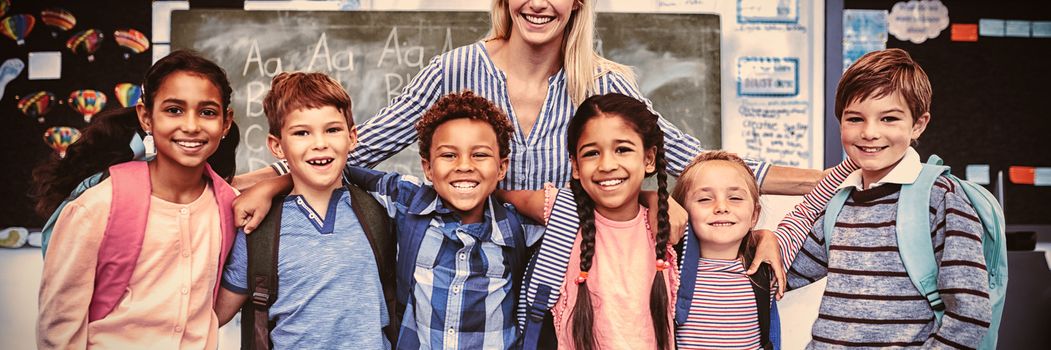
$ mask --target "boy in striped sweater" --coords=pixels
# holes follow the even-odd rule
[[[852,190],[833,228],[825,227],[820,217],[807,236],[778,237],[789,241],[787,250],[795,252],[801,247],[802,253],[793,263],[790,257],[789,287],[797,288],[827,276],[828,281],[812,331],[812,341],[807,348],[876,347],[941,348],[977,348],[986,333],[991,316],[988,277],[982,252],[982,226],[963,193],[944,177],[938,179],[931,190],[930,202],[931,238],[939,268],[937,284],[946,310],[939,325],[931,306],[910,280],[899,252],[896,229],[897,204],[902,185],[912,184],[918,177],[921,167],[920,157],[911,146],[922,133],[930,120],[931,87],[925,72],[904,50],[890,49],[866,54],[844,73],[837,90],[835,110],[840,122],[841,140],[846,154],[861,167],[849,176],[840,187]],[[831,240],[827,252],[825,240]]]

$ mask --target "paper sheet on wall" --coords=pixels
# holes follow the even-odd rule
[[[870,52],[885,49],[888,31],[887,10],[857,10],[845,9],[843,13],[843,71],[847,69],[863,55]]]
[[[822,76],[824,1],[816,0],[727,0],[709,1],[689,7],[688,1],[674,1],[676,6],[659,6],[673,1],[657,0],[659,11],[677,12],[718,13],[722,18],[721,66],[722,74],[722,131],[723,149],[736,152],[748,158],[768,161],[773,164],[809,168],[823,167],[823,84]]]

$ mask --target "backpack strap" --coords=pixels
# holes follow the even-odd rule
[[[397,344],[397,337],[400,323],[396,316],[396,285],[395,260],[397,252],[396,237],[389,217],[386,213],[386,209],[382,206],[368,193],[354,185],[347,185],[347,189],[351,198],[351,206],[358,220],[373,251],[387,308],[389,320],[388,325],[382,329],[391,344]]]
[[[513,251],[508,262],[512,272],[510,276],[512,281],[512,294],[515,299],[511,309],[517,311],[522,282],[525,274],[528,259],[525,234],[522,222],[518,214],[510,204],[492,203],[496,200],[491,198],[488,202],[490,203],[495,222],[500,228],[501,232],[511,232],[513,239]]]
[[[221,248],[217,263],[216,276],[222,276],[223,269],[228,256],[233,246],[235,240],[237,229],[234,223],[233,212],[233,201],[238,195],[230,185],[219,175],[213,170],[210,164],[205,163],[205,173],[211,184],[212,190],[219,209],[221,242]],[[221,282],[221,278],[217,278],[213,291],[213,306],[218,297],[219,290]]]
[[[831,244],[831,238],[834,231],[838,216],[842,209],[852,190],[849,188],[840,188],[835,194],[827,203],[823,221],[823,235],[824,245],[826,249],[826,265],[829,256],[829,252]]]
[[[700,254],[699,244],[692,242],[692,240],[695,236],[691,226],[687,225],[687,230],[683,237],[683,251],[680,261],[680,283],[675,308],[675,325],[680,326],[684,325],[688,319],[689,311],[691,306],[695,287]]]
[[[772,274],[772,268],[767,264],[763,264],[756,273],[751,276],[751,282],[753,293],[755,297],[760,331],[760,340],[761,348],[768,349],[772,348],[770,333],[771,325],[771,311],[770,282]]]
[[[934,184],[941,175],[948,172],[948,167],[930,163],[923,165],[920,173],[914,183],[902,185],[897,211],[896,224],[898,250],[910,279],[920,293],[927,299],[933,310],[939,323],[946,307],[941,299],[937,284],[938,270],[938,263],[935,257],[933,243],[931,239],[930,214],[930,193]]]
[[[128,285],[141,251],[149,211],[150,197],[152,191],[147,164],[139,160],[115,165],[109,168],[113,188],[110,212],[102,240],[100,244],[94,282],[94,290],[89,308],[89,322],[103,318],[115,308]]]
[[[269,211],[257,229],[250,234],[246,236],[248,257],[247,262],[250,296],[249,301],[242,306],[241,318],[242,349],[259,350],[271,348],[270,333],[274,325],[269,319],[269,309],[277,299],[278,291],[277,261],[280,237],[280,224],[284,200],[284,196],[274,197]]]
[[[520,296],[518,315],[519,327],[523,332],[523,349],[530,350],[537,348],[545,316],[558,299],[579,226],[579,220],[573,194],[570,189],[565,188],[558,190],[546,228],[543,239],[528,272],[527,280]]]

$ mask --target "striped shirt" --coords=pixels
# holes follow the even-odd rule
[[[508,226],[507,215],[518,215],[512,210],[502,206],[492,197],[485,202],[484,218],[480,223],[462,224],[456,214],[442,202],[433,188],[413,177],[348,166],[344,177],[368,192],[388,209],[388,213],[398,224],[399,243],[407,241],[404,235],[422,236],[413,271],[398,271],[400,281],[415,281],[410,296],[398,303],[407,303],[399,334],[398,348],[449,349],[507,349],[518,339],[513,307],[517,296],[513,290],[514,267],[511,263],[511,254],[515,254],[514,244],[534,244],[543,232],[543,226],[525,225],[525,242],[517,242],[512,232],[500,229]],[[420,232],[407,228],[410,217],[430,217],[429,224]]]
[[[939,263],[938,288],[947,309],[939,327],[929,304],[912,283],[899,254],[896,232],[896,212],[901,184],[885,184],[865,191],[853,190],[836,221],[828,254],[825,248],[825,229],[822,220],[817,221],[788,273],[790,287],[801,287],[827,275],[828,281],[812,331],[812,341],[807,348],[872,347],[895,346],[917,348],[974,348],[980,343],[988,328],[991,312],[988,291],[988,279],[982,249],[982,228],[974,211],[956,191],[951,181],[941,176],[932,188],[930,208],[933,246],[936,259]]]
[[[576,109],[570,98],[564,70],[560,70],[548,79],[547,94],[531,132],[527,135],[522,131],[508,93],[506,74],[493,63],[482,41],[437,56],[413,78],[403,91],[375,116],[358,126],[359,145],[349,154],[349,165],[372,167],[396,154],[418,140],[414,126],[428,108],[442,96],[467,89],[486,98],[507,113],[516,130],[510,141],[510,163],[505,180],[500,183],[500,188],[511,190],[539,190],[548,182],[560,187],[568,183],[571,171],[566,142],[568,124]],[[698,139],[684,133],[662,116],[658,122],[665,134],[665,149],[670,175],[677,176],[692,159],[703,150]],[[619,93],[643,100],[652,110],[652,103],[641,95],[636,86],[623,76],[609,72],[597,78],[598,94]],[[770,165],[764,162],[747,161],[761,184]],[[280,162],[271,165],[280,174],[287,174],[287,166]]]
[[[698,265],[696,286],[694,290],[689,314],[685,323],[676,329],[677,349],[757,349],[760,345],[760,332],[755,292],[740,260],[725,260],[700,258]],[[775,294],[770,293],[771,303]]]
[[[686,322],[676,328],[676,342],[679,349],[759,349],[761,339],[755,296],[750,279],[744,274],[745,270],[738,260],[729,261],[701,258],[698,263],[696,280]],[[781,257],[787,269],[817,217],[835,192],[837,187],[857,166],[848,160],[833,168],[790,214],[786,216],[774,232],[779,242]],[[771,291],[776,285],[776,281],[771,281]],[[771,293],[771,304],[775,296]]]

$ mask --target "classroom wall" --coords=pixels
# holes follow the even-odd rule
[[[0,227],[18,226],[37,227],[43,224],[43,219],[34,213],[28,192],[33,168],[56,154],[44,141],[43,135],[48,128],[59,126],[81,128],[87,125],[82,114],[75,111],[67,100],[72,91],[80,89],[94,89],[106,94],[108,98],[106,109],[121,107],[114,93],[115,84],[126,82],[138,83],[151,63],[151,53],[123,55],[130,52],[117,44],[113,37],[114,30],[132,28],[150,36],[151,7],[149,2],[110,0],[84,1],[36,0],[13,0],[6,16],[14,14],[29,14],[35,16],[36,24],[26,37],[24,45],[17,45],[15,41],[5,37],[0,37],[0,63],[9,59],[18,59],[26,63],[27,67],[8,83],[0,100],[0,161],[4,170],[0,172]],[[20,98],[38,91],[50,91],[57,99],[42,123],[24,114],[17,106]],[[29,54],[51,52],[59,54],[61,76],[57,79],[29,79]],[[66,48],[66,42],[73,34],[89,28],[94,28],[105,35],[101,45],[94,54],[94,61],[88,61],[87,55],[72,52]],[[40,17],[41,10],[57,5],[76,15],[76,25],[69,31],[56,30],[44,24]]]
[[[719,98],[703,111],[694,111],[699,119],[711,118],[710,113],[718,113],[722,131],[704,127],[692,131],[710,147],[719,147],[778,164],[814,168],[823,168],[822,124],[819,117],[823,114],[822,50],[821,37],[823,0],[780,1],[781,7],[763,7],[768,2],[743,0],[679,1],[655,0],[651,1],[599,0],[598,9],[605,12],[687,13],[716,14],[720,16],[719,83],[716,94]],[[64,40],[52,39],[48,28],[38,21],[25,46],[18,46],[11,40],[0,38],[1,58],[18,57],[26,62],[29,52],[56,51],[61,53],[63,78],[51,80],[27,80],[27,71],[13,79],[0,103],[0,114],[8,125],[0,131],[0,162],[12,165],[0,182],[0,196],[10,199],[0,206],[0,227],[16,226],[39,227],[45,220],[32,212],[28,190],[32,168],[54,153],[43,143],[42,135],[47,126],[83,127],[87,123],[66,104],[55,106],[42,125],[21,114],[15,97],[41,90],[51,91],[63,101],[71,90],[86,88],[99,90],[109,95],[108,109],[119,105],[111,92],[117,82],[137,82],[148,67],[151,58],[157,60],[170,50],[171,32],[169,17],[171,9],[188,9],[187,1],[122,2],[114,1],[85,4],[48,0],[44,1],[15,1],[10,12],[38,14],[46,6],[62,5],[77,15],[79,22],[73,31],[95,26],[107,35],[94,63],[63,48]],[[488,11],[489,2],[470,0],[420,1],[364,1],[335,2],[311,1],[294,2],[295,8],[325,9]],[[132,56],[125,61],[111,34],[115,28],[136,28],[151,38],[153,45],[146,53]],[[247,1],[246,8],[288,9],[285,1]],[[252,138],[263,139],[265,134],[246,128],[241,128],[243,144],[253,144]],[[265,160],[239,167],[241,171],[260,168]],[[685,121],[676,123],[683,128],[693,123]],[[641,77],[643,83],[654,74]],[[118,8],[122,11],[111,11],[104,8]],[[715,136],[699,135],[714,132]]]

